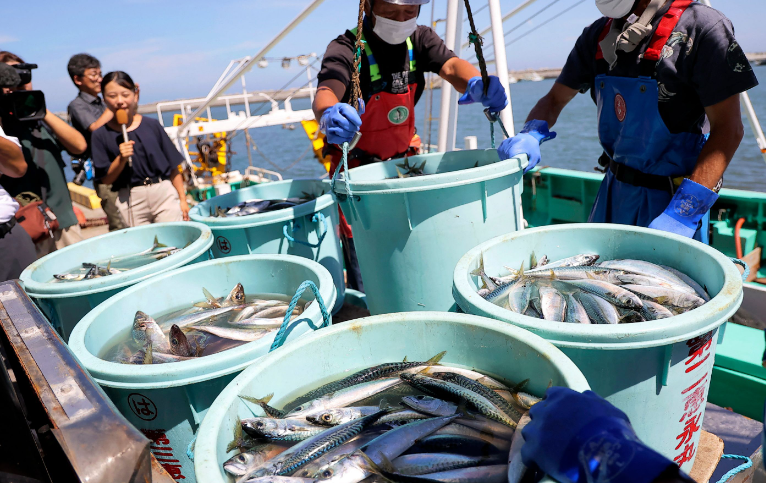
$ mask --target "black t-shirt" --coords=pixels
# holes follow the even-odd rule
[[[656,78],[659,90],[659,112],[670,132],[708,133],[710,129],[703,109],[759,84],[742,49],[736,41],[733,27],[729,19],[715,9],[693,2],[684,12],[664,48],[656,70]],[[585,28],[570,54],[557,82],[585,93],[589,88],[595,103],[594,78],[599,73],[596,56],[599,37],[609,19],[604,17]],[[652,35],[650,35],[631,53],[619,51],[617,66],[606,75],[633,77],[639,76],[640,55],[646,50]],[[671,7],[669,2],[660,9],[653,22],[655,28],[666,11]]]
[[[425,72],[438,73],[446,61],[454,57],[454,53],[448,49],[442,40],[431,28],[419,25],[411,38],[416,69],[415,73],[409,73],[409,54],[406,42],[399,45],[387,44],[373,34],[365,18],[364,34],[379,67],[385,92],[402,93],[396,91],[396,86],[407,85],[413,83],[412,75],[417,84],[415,102],[420,98],[425,85]],[[353,67],[355,36],[348,29],[344,34],[332,41],[328,46],[322,62],[322,66],[317,78],[320,83],[325,80],[334,79],[348,86],[341,102],[348,102],[350,95],[349,88]],[[368,59],[363,50],[361,62],[360,85],[365,100],[369,99],[372,91]]]
[[[135,130],[127,132],[129,140],[135,141],[132,168],[126,164],[123,170],[112,186],[115,191],[128,186],[132,183],[140,183],[146,178],[157,178],[168,179],[172,173],[184,159],[157,120],[143,116],[139,125]],[[111,164],[119,154],[119,146],[123,141],[122,132],[114,130],[107,125],[105,125],[93,132],[92,139],[92,157],[96,179],[101,179],[106,175]]]

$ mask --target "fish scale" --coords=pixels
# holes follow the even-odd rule
[[[511,417],[521,418],[522,414],[494,391],[482,384],[472,380],[464,376],[454,373],[445,372],[436,375],[437,378],[452,382],[460,386],[475,392],[483,396]]]
[[[294,453],[280,465],[280,469],[275,474],[282,476],[291,474],[302,466],[310,462],[330,450],[344,443],[357,435],[363,430],[376,421],[378,417],[386,413],[386,410],[382,410],[374,414],[334,427],[306,440],[299,444],[300,447],[295,449]]]

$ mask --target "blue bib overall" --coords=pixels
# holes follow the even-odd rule
[[[646,227],[667,208],[676,188],[673,178],[689,176],[695,168],[699,154],[707,138],[705,134],[671,133],[661,117],[658,106],[658,84],[653,75],[641,75],[637,77],[623,77],[601,74],[596,76],[594,85],[598,116],[598,134],[603,150],[612,162],[612,168],[628,167],[643,173],[657,177],[651,188],[619,180],[613,169],[607,170],[589,218],[589,222],[615,223]],[[651,64],[651,73],[660,57],[660,53],[690,0],[676,0],[660,22],[641,61],[644,67]],[[698,241],[708,244],[709,212],[703,219],[694,237]],[[599,48],[597,59],[602,56]],[[608,23],[605,32],[610,28]]]

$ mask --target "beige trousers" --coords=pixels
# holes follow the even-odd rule
[[[36,243],[35,245],[38,259],[52,252],[83,240],[81,228],[78,224],[76,224],[66,228],[57,230],[54,233],[54,238],[46,238],[43,240]]]
[[[116,203],[124,221],[130,226],[139,226],[154,223],[183,221],[183,216],[180,206],[180,199],[177,191],[169,180],[164,180],[159,183],[146,186],[138,186],[131,188],[120,188]]]

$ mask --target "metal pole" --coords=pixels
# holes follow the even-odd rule
[[[766,161],[766,138],[760,124],[747,92],[740,93],[740,99],[752,130],[757,144],[765,161]],[[698,0],[703,4],[712,8],[712,6],[709,0]]]
[[[457,118],[457,93],[451,85],[446,82],[441,82],[441,97],[439,131],[438,146],[438,152],[444,152],[454,150],[455,146],[455,134]],[[459,0],[448,0],[447,9],[447,15],[445,41],[447,48],[453,50],[458,57],[460,56],[460,47],[458,40],[462,24],[462,7]]]
[[[504,38],[502,14],[499,0],[488,0],[491,25],[494,47],[494,53],[496,69],[496,73],[505,91],[508,101],[508,106],[499,113],[501,119],[506,129],[512,137],[515,133],[513,119],[511,96],[509,85],[509,75]]]
[[[538,0],[527,0],[511,11],[503,17],[501,23],[504,22],[520,12],[527,7],[533,3]],[[483,36],[494,29],[490,26],[478,33],[481,36]],[[461,48],[464,49],[468,47],[469,43],[467,42],[463,44]]]
[[[223,93],[233,86],[239,76],[243,75],[249,71],[275,46],[296,27],[321,4],[325,0],[313,0],[309,5],[278,34],[259,52],[253,57],[245,61],[235,75],[231,76],[225,83],[221,82],[215,92],[211,92],[204,102],[178,129],[179,135],[183,134],[188,128],[190,123],[212,103],[217,98]]]
[[[249,96],[247,91],[246,86],[245,76],[243,75],[241,76],[241,80],[243,91],[243,98],[245,109],[246,116],[244,117],[249,117],[250,113]]]

